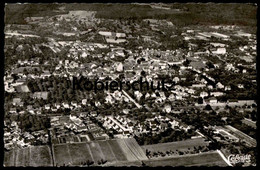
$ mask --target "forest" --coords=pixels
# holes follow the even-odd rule
[[[9,24],[26,24],[24,18],[28,17],[37,16],[45,16],[46,14],[50,16],[65,13],[67,13],[71,10],[82,10],[97,11],[96,16],[97,18],[110,19],[136,19],[134,20],[151,18],[156,19],[164,19],[172,21],[176,26],[184,26],[201,24],[204,25],[231,25],[250,26],[256,28],[256,19],[257,9],[256,5],[252,4],[230,3],[178,3],[166,4],[172,9],[168,10],[153,8],[148,4],[142,5],[138,4],[120,3],[115,4],[107,3],[77,3],[73,4],[39,4],[7,4],[5,8],[5,22]],[[64,7],[64,10],[59,10],[60,7]]]

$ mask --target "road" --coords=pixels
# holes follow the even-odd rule
[[[136,105],[139,109],[143,107],[139,104],[132,98],[127,94],[127,91],[126,93],[123,89],[122,91],[126,97]]]

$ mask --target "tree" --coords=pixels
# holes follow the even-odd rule
[[[203,99],[204,98],[200,97],[198,99],[198,104],[203,104]]]
[[[143,69],[141,72],[141,76],[145,77],[146,75],[146,73]]]
[[[210,142],[208,146],[209,150],[214,150],[221,149],[221,146],[218,142],[214,141],[215,142]]]
[[[23,74],[27,75],[29,73],[27,69],[25,68],[24,67]]]
[[[151,150],[150,152],[147,148],[145,151],[147,157],[149,157],[151,154]]]
[[[208,103],[205,107],[205,110],[209,110],[207,111],[212,110],[212,108]]]
[[[94,164],[94,162],[89,160],[87,160],[86,165],[89,166],[93,164]]]
[[[183,63],[184,66],[187,67],[189,66],[190,62],[187,58]]]
[[[146,167],[146,165],[142,160],[142,165],[141,163],[142,167]]]
[[[209,69],[214,68],[215,68],[214,64],[212,62],[208,61],[206,64],[207,65]]]

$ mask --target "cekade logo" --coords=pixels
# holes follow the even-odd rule
[[[251,156],[250,154],[244,155],[235,154],[237,155],[233,154],[230,154],[232,155],[229,155],[228,160],[231,164],[244,163],[250,163],[251,161]]]

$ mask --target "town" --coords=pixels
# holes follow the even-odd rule
[[[257,110],[256,53],[256,33],[244,26],[236,25],[190,25],[180,27],[170,20],[157,18],[131,19],[112,17],[106,19],[95,5],[87,4],[94,10],[72,10],[68,4],[57,4],[50,15],[32,16],[25,17],[22,23],[5,23],[5,62],[4,85],[5,90],[4,105],[5,112],[4,125],[4,143],[5,155],[4,166],[199,166],[250,166],[256,164],[256,114]],[[82,90],[73,87],[73,79],[81,77],[90,81],[116,81],[133,83],[141,78],[152,84],[153,88],[144,86],[143,90],[132,88],[125,90],[114,88],[107,90]],[[178,15],[187,12],[187,8],[176,8],[171,6],[154,4],[148,7],[143,4],[127,4],[121,8],[131,7],[153,10],[172,11]],[[252,155],[250,163],[231,164],[228,158],[230,154],[248,154]],[[19,7],[32,4],[7,4],[6,13]],[[158,88],[163,79],[167,90]]]

